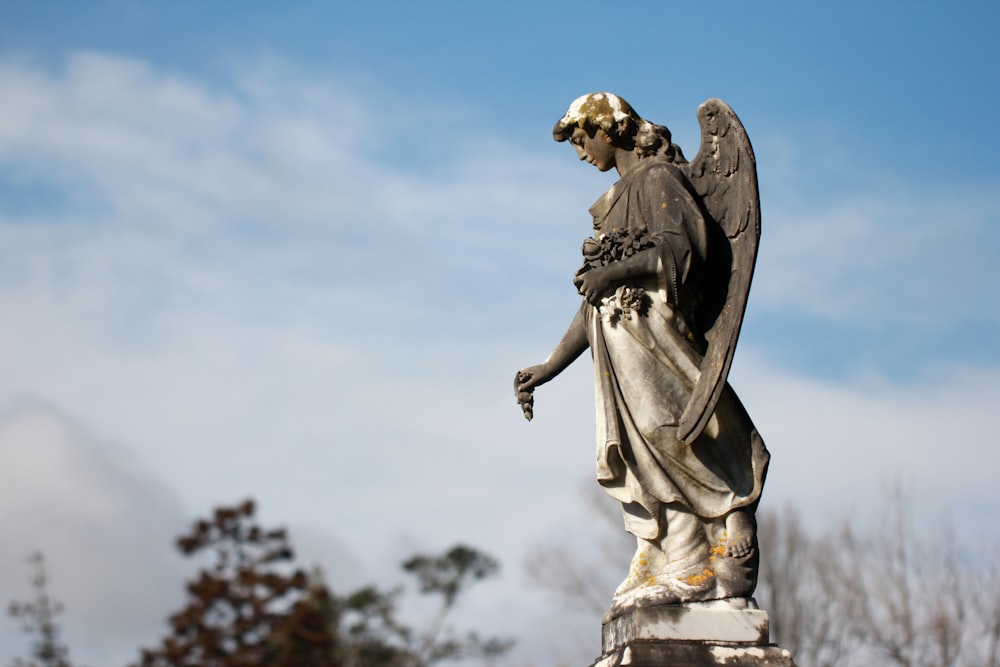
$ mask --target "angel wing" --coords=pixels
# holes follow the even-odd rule
[[[701,367],[701,373],[691,398],[679,422],[678,437],[690,445],[702,432],[712,415],[726,383],[742,322],[757,255],[760,233],[760,209],[755,157],[743,125],[729,106],[721,100],[712,98],[699,106],[698,116],[701,127],[701,146],[695,160],[682,167],[702,200],[709,219],[710,236],[707,262],[700,303],[696,313],[697,325],[705,337],[707,348]]]

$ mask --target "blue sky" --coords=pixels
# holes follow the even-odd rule
[[[20,558],[45,547],[82,662],[121,665],[163,631],[162,618],[178,601],[184,568],[169,551],[171,535],[212,505],[256,495],[266,522],[291,524],[305,558],[321,562],[341,588],[379,577],[415,549],[440,550],[461,539],[498,553],[507,569],[462,616],[521,639],[512,664],[591,657],[599,634],[594,618],[570,626],[554,602],[525,586],[519,568],[534,544],[550,535],[587,544],[589,514],[577,490],[592,474],[592,388],[586,359],[537,394],[536,421],[525,425],[509,393],[513,370],[544,359],[578,305],[570,280],[590,225],[586,209],[611,183],[550,138],[551,127],[575,96],[597,90],[617,91],[646,117],[669,126],[689,157],[698,151],[697,104],[721,96],[741,115],[757,154],[763,214],[761,253],[732,379],[774,455],[764,504],[796,503],[818,529],[845,515],[877,521],[880,489],[897,479],[910,489],[920,512],[950,512],[969,539],[996,540],[992,413],[1000,392],[998,141],[992,122],[1000,59],[994,36],[1000,10],[989,3],[716,3],[675,2],[601,3],[287,3],[14,2],[0,6],[0,475],[0,592],[24,590]],[[0,624],[0,661],[19,650],[13,627]],[[559,618],[579,642],[538,633]],[[92,573],[122,577],[111,592]]]

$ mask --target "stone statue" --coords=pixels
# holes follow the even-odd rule
[[[556,141],[569,141],[580,157],[603,171],[616,169],[621,178],[592,205],[593,236],[583,242],[583,263],[573,281],[584,301],[561,341],[545,362],[517,372],[514,390],[528,420],[533,416],[535,388],[551,380],[589,348],[595,368],[597,480],[622,505],[625,528],[636,537],[638,545],[628,575],[616,591],[606,621],[636,608],[706,601],[748,599],[755,587],[758,562],[755,515],[770,456],[748,415],[727,381],[757,254],[760,220],[754,153],[742,125],[728,105],[714,98],[698,108],[703,143],[695,160],[688,164],[667,128],[642,119],[624,99],[609,93],[594,93],[576,99],[552,131]]]

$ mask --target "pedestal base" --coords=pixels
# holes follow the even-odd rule
[[[704,666],[751,667],[795,667],[790,652],[769,643],[768,615],[750,599],[738,598],[706,602],[631,608],[615,616],[605,617],[602,628],[602,655],[591,667],[700,667]]]
[[[658,641],[646,641],[632,643],[603,656],[594,663],[593,667],[796,667],[789,651],[772,645],[758,646],[745,646],[721,644],[707,642]]]

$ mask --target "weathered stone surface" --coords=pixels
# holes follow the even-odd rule
[[[513,390],[527,420],[534,416],[534,393],[589,350],[594,363],[597,481],[622,506],[625,529],[636,537],[636,552],[603,620],[601,667],[637,666],[768,665],[793,667],[790,652],[769,644],[767,614],[752,603],[759,562],[755,515],[770,457],[759,433],[727,381],[746,306],[760,238],[760,212],[755,157],[743,125],[729,106],[717,99],[708,100],[697,110],[703,136],[697,157],[689,163],[667,128],[644,119],[623,99],[611,93],[592,93],[576,99],[553,129],[553,139],[569,142],[579,157],[603,172],[615,170],[621,178],[591,206],[592,235],[582,242],[582,265],[572,280],[583,302],[559,343],[544,361],[516,372]]]
[[[790,652],[773,645],[755,646],[732,645],[708,642],[634,642],[603,656],[593,663],[591,667],[796,667]]]
[[[606,655],[635,641],[669,640],[680,641],[707,641],[761,645],[767,645],[769,640],[769,625],[767,612],[755,608],[743,599],[669,605],[633,609],[606,622],[602,629],[602,650]]]
[[[730,107],[718,99],[707,100],[697,111],[703,137],[698,155],[689,163],[667,128],[640,117],[626,101],[613,93],[597,92],[576,99],[553,129],[554,140],[569,142],[579,157],[602,171],[615,170],[621,178],[591,206],[591,235],[582,244],[582,264],[572,281],[584,302],[548,359],[515,373],[514,392],[526,418],[534,417],[534,390],[556,377],[588,349],[595,367],[597,482],[622,505],[625,528],[637,538],[628,573],[613,595],[610,614],[617,617],[635,608],[752,596],[758,569],[755,515],[770,456],[750,417],[726,381],[744,315],[760,237],[760,216],[755,157],[744,127]]]

